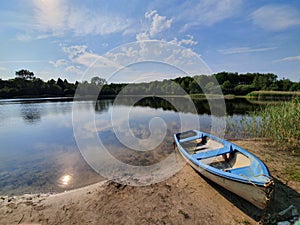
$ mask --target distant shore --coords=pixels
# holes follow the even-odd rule
[[[132,95],[128,94],[122,94],[119,96],[117,94],[103,95],[103,94],[98,96],[97,100],[104,99],[114,99],[118,96],[118,97],[131,98],[163,97],[170,98],[186,98],[188,97],[192,99],[212,99],[217,98],[231,99],[240,98],[249,99],[249,101],[254,103],[256,101],[262,102],[275,101],[285,101],[290,100],[297,97],[300,97],[300,91],[266,91],[262,90],[260,91],[255,91],[251,92],[246,95],[240,95],[228,94],[224,95],[216,94],[191,94],[187,95],[155,94],[136,94]],[[76,96],[59,96],[43,95],[39,96],[38,94],[33,96],[19,96],[8,98],[0,98],[0,101],[16,101],[20,100],[25,101],[35,100],[46,101],[64,100],[68,101],[73,100],[94,100],[96,96],[80,96],[82,97]]]

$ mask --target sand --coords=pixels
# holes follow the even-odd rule
[[[141,187],[135,187],[123,185],[108,181],[101,182],[86,187],[57,194],[30,194],[14,197],[0,196],[0,224],[202,224],[257,224],[262,212],[240,198],[229,192],[213,184],[205,179],[197,173],[187,164],[182,170],[167,180],[159,183]],[[270,213],[291,203],[300,208],[300,193],[278,180],[279,190],[275,194],[281,197],[276,197],[273,205],[283,204],[278,208],[271,206]],[[244,142],[243,142],[238,144],[250,147]],[[298,182],[294,185],[300,186]],[[263,145],[256,144],[260,147]],[[288,198],[290,202],[286,201]]]

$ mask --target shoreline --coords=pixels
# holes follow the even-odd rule
[[[26,194],[21,196],[11,197],[4,200],[1,197],[0,208],[0,218],[1,224],[21,224],[27,223],[52,224],[119,224],[197,224],[197,221],[207,221],[207,217],[215,224],[231,224],[235,224],[245,220],[250,222],[250,224],[254,224],[254,220],[245,214],[240,212],[237,208],[214,189],[187,164],[181,171],[172,177],[165,181],[147,186],[137,187],[122,185],[109,181],[102,181],[85,187],[72,190],[61,193],[51,194]],[[200,214],[196,213],[195,208],[199,210]],[[219,214],[219,211],[223,212],[221,217]]]
[[[105,180],[87,186],[58,193],[26,194],[12,197],[6,196],[0,196],[0,224],[108,224],[221,224],[257,224],[262,213],[249,203],[207,180],[194,171],[187,163],[180,171],[168,179],[159,183],[137,187],[119,184]],[[286,208],[292,204],[300,210],[300,181],[286,180],[285,167],[290,157],[283,152],[279,152],[277,157],[272,157],[272,146],[266,147],[267,141],[240,140],[233,142],[251,151],[266,163],[276,181],[276,195],[273,199],[268,210],[270,214],[278,212]]]

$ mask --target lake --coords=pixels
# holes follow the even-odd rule
[[[108,177],[117,179],[127,177],[129,182],[135,182],[134,185],[159,182],[181,169],[183,162],[176,156],[168,157],[174,153],[173,146],[173,134],[184,129],[199,129],[210,132],[214,125],[216,130],[223,130],[224,115],[212,114],[208,102],[203,100],[195,100],[191,107],[184,98],[172,98],[171,103],[160,98],[146,98],[139,100],[132,98],[124,98],[119,100],[79,101],[74,102],[67,98],[63,99],[50,99],[26,99],[0,100],[0,195],[16,195],[26,193],[59,192],[92,184]],[[244,99],[226,100],[226,114],[243,117],[245,113],[257,109],[257,105],[249,103]],[[164,176],[160,176],[158,171],[163,171]],[[151,173],[152,176],[147,177],[147,173]],[[215,105],[219,106],[217,99]]]

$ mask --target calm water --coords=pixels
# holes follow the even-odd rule
[[[186,100],[179,99],[175,100],[182,107],[176,109],[162,99],[149,99],[137,102],[129,99],[123,99],[116,104],[111,100],[101,100],[96,103],[89,101],[83,101],[77,102],[76,109],[81,117],[74,118],[77,128],[72,127],[72,112],[73,102],[67,99],[51,100],[28,100],[0,101],[0,195],[12,195],[35,192],[58,192],[87,185],[104,179],[89,166],[84,159],[75,140],[73,129],[83,132],[81,138],[90,143],[90,137],[83,137],[90,132],[85,132],[91,125],[89,115],[94,114],[94,119],[97,136],[101,139],[103,145],[117,159],[134,166],[138,165],[147,166],[158,162],[165,158],[173,151],[172,142],[173,133],[185,129],[200,128],[196,123],[199,122],[201,130],[210,131],[212,120],[218,121],[223,119],[216,115],[210,116],[209,105],[204,101],[196,101],[195,104],[198,114],[186,104]],[[256,107],[248,102],[235,101],[227,101],[227,113],[241,115],[247,111],[252,111]],[[146,151],[148,147],[152,151]]]

